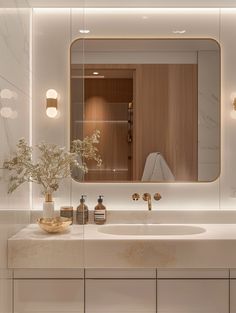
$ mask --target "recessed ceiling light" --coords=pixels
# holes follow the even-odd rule
[[[90,30],[86,29],[80,29],[79,32],[83,34],[87,34],[90,33]]]
[[[93,75],[99,75],[99,72],[95,72],[97,71],[93,72]]]
[[[172,33],[177,34],[182,34],[186,33],[186,30],[173,30]]]

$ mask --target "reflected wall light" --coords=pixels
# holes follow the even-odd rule
[[[58,99],[58,94],[56,90],[52,89],[48,89],[46,93],[46,112],[47,116],[51,118],[55,118],[57,116],[58,110],[58,102],[57,97]]]
[[[2,89],[0,93],[1,100],[2,99],[11,99],[13,96],[13,94],[11,90],[7,89]]]
[[[89,29],[80,29],[79,32],[83,34],[87,34],[91,32],[90,31]]]
[[[16,119],[18,115],[17,111],[12,110],[12,108],[10,107],[5,106],[1,108],[0,111],[0,116],[7,119]]]
[[[0,97],[1,101],[0,106],[1,106],[0,111],[0,117],[7,119],[13,119],[17,118],[18,114],[16,110],[15,112],[12,108],[12,104],[14,108],[15,107],[14,100],[18,99],[17,98],[17,93],[9,89],[5,89],[7,88],[0,90]]]
[[[236,119],[236,96],[235,93],[233,97],[231,97],[233,104],[232,102],[233,107],[230,113],[231,117],[231,118]]]
[[[0,115],[5,118],[11,118],[11,116],[13,112],[11,108],[9,107],[2,107],[0,110]]]
[[[6,99],[8,100],[13,99],[17,99],[18,96],[17,93],[9,89],[2,89],[0,92],[0,98],[2,99]]]

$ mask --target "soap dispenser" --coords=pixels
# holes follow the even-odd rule
[[[100,224],[100,225],[105,223],[106,221],[106,208],[103,204],[103,197],[104,196],[100,195],[97,201],[98,201],[98,202],[94,209],[94,220],[95,224]]]
[[[89,215],[89,211],[87,205],[85,203],[85,199],[86,195],[82,195],[80,200],[80,204],[77,208],[76,213],[76,223],[82,225],[87,224],[88,222]]]

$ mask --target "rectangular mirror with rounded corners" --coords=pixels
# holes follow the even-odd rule
[[[215,40],[211,39],[79,39],[74,41],[71,46],[70,57],[70,99],[71,113],[70,136],[71,140],[80,139],[92,134],[96,130],[100,130],[100,140],[97,146],[102,159],[102,164],[99,168],[93,161],[88,163],[88,173],[82,176],[77,172],[73,172],[73,178],[78,181],[93,182],[210,182],[216,179],[220,173],[220,46]]]

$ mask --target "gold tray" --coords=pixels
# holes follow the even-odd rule
[[[56,217],[54,218],[41,218],[37,219],[37,222],[40,227],[40,228],[49,233],[56,233],[65,231],[72,223],[72,220],[69,218],[60,217]]]

